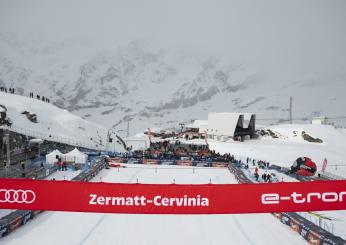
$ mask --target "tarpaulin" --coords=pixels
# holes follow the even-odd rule
[[[205,184],[201,185],[159,184],[130,184],[74,182],[70,181],[56,181],[21,179],[0,179],[0,209],[44,210],[59,211],[114,213],[161,214],[218,214],[285,212],[327,210],[339,210],[346,209],[346,181],[324,181],[281,183],[255,184]]]

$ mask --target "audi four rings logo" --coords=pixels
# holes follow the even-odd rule
[[[21,203],[30,204],[34,202],[36,198],[36,197],[35,193],[31,190],[24,190],[18,189],[20,190],[8,189],[0,189],[0,203]]]

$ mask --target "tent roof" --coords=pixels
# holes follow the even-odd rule
[[[29,140],[29,143],[34,144],[42,144],[43,142],[43,140],[41,139],[36,138]]]
[[[78,156],[87,157],[87,155],[81,152],[76,148],[73,149],[73,150],[65,154],[65,156]]]
[[[63,155],[60,151],[56,149],[56,150],[53,151],[46,155],[47,156],[54,156],[55,157],[57,155]]]

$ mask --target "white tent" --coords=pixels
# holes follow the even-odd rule
[[[76,148],[75,149],[64,155],[64,160],[68,162],[71,162],[85,164],[87,162],[88,156],[85,154],[81,152]]]
[[[46,155],[46,163],[53,164],[57,162],[59,160],[55,157],[58,155],[60,157],[64,156],[63,155],[59,150],[55,150],[50,153]]]
[[[43,142],[43,140],[41,139],[36,138],[34,139],[29,140],[29,144],[42,144]]]

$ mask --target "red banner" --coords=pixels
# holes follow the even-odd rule
[[[55,211],[95,212],[104,213],[129,213],[152,214],[215,214],[248,213],[286,212],[303,211],[326,210],[339,210],[346,209],[346,181],[327,181],[259,184],[215,184],[193,185],[165,184],[130,184],[96,183],[61,181],[31,180],[25,179],[0,179],[0,209],[46,210]]]

